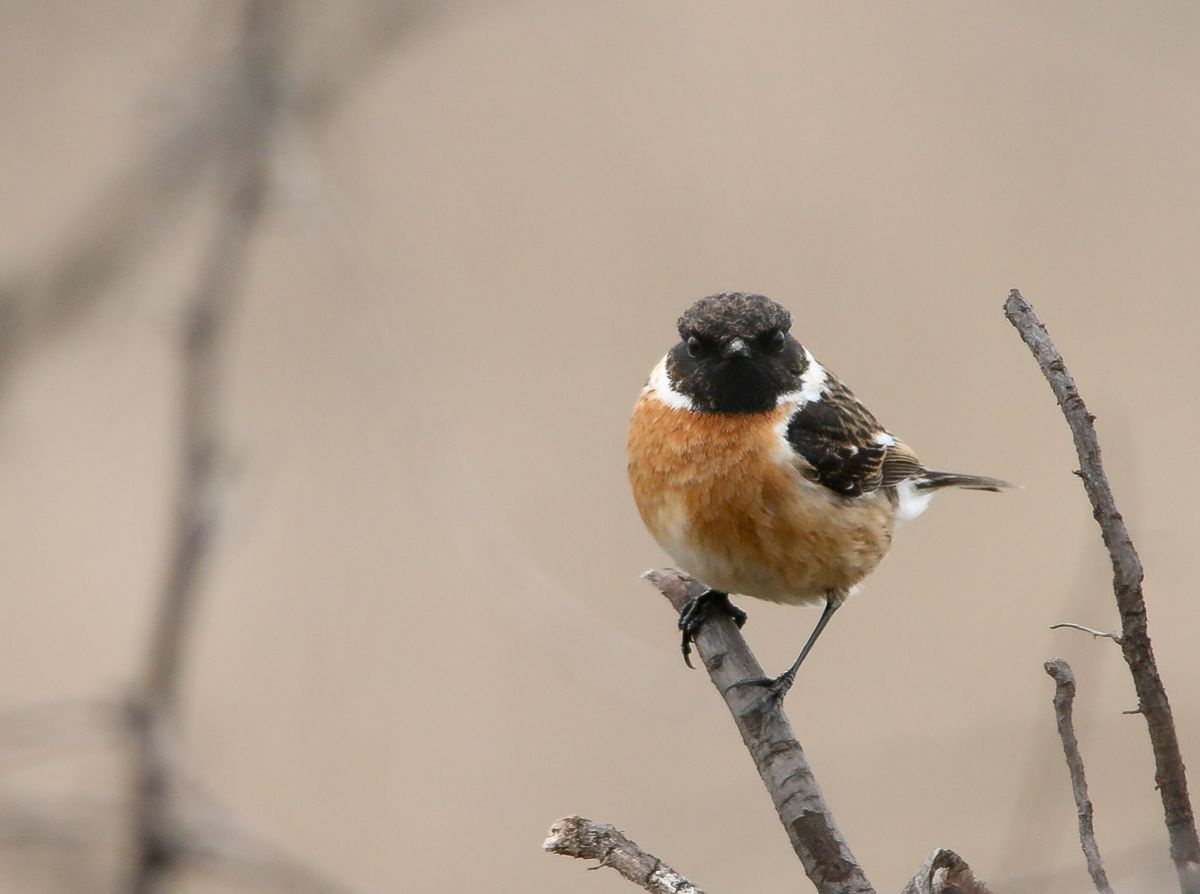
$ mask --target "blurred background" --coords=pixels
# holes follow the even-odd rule
[[[695,298],[721,290],[759,290],[792,309],[796,335],[932,465],[1010,478],[1025,489],[1001,495],[950,493],[898,536],[893,553],[831,627],[788,700],[789,714],[847,839],[879,891],[897,891],[934,847],[954,847],[996,891],[1090,891],[1042,661],[1062,654],[1079,675],[1078,727],[1109,876],[1119,891],[1160,891],[1174,886],[1144,723],[1117,647],[1051,623],[1117,628],[1107,559],[1078,479],[1070,435],[1034,362],[1000,312],[1009,288],[1019,287],[1051,329],[1099,423],[1112,484],[1145,563],[1152,635],[1186,753],[1200,767],[1193,567],[1198,483],[1181,454],[1200,438],[1195,359],[1200,225],[1200,9],[1193,4],[1045,3],[544,2],[382,3],[6,0],[0,67],[0,566],[5,570],[0,677],[0,891],[123,891],[129,874],[132,752],[119,705],[141,678],[166,575],[181,464],[179,331],[207,276],[229,273],[214,414],[221,450],[214,540],[193,583],[170,753],[177,804],[307,867],[314,890],[632,891],[622,879],[540,850],[549,824],[573,812],[614,823],[711,892],[809,890],[750,761],[706,675],[683,668],[671,609],[638,575],[667,561],[642,528],[624,482],[625,420],[648,371],[674,340],[674,319]],[[250,859],[185,861],[169,881],[172,892],[302,890],[302,883]],[[788,664],[818,612],[752,603],[746,635],[769,671]],[[237,205],[240,152],[253,155],[262,212]],[[245,67],[247,9],[259,13],[269,49]]]

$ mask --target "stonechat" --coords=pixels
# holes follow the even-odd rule
[[[953,487],[996,492],[1010,485],[998,479],[927,469],[909,447],[877,422],[871,412],[790,333],[791,317],[786,309],[763,295],[727,292],[698,300],[678,320],[679,341],[653,369],[633,412],[628,435],[628,470],[635,501],[648,531],[675,562],[709,589],[688,604],[679,619],[684,658],[690,667],[690,640],[714,610],[730,615],[741,626],[747,616],[727,598],[733,593],[789,604],[824,602],[823,613],[795,662],[779,677],[761,680],[778,700],[790,689],[797,671],[835,611],[889,551],[895,524],[922,513],[938,488]]]

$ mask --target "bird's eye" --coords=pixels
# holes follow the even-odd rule
[[[786,335],[781,329],[775,329],[767,332],[760,336],[758,340],[762,347],[762,350],[767,353],[779,353],[783,350],[786,343]]]
[[[687,337],[686,344],[688,355],[693,358],[701,358],[709,353],[710,347],[706,341],[694,335]]]

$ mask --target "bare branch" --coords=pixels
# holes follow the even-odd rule
[[[956,853],[950,849],[938,848],[925,862],[914,877],[902,890],[901,894],[989,894],[987,887],[975,878],[968,864]]]
[[[1071,622],[1061,622],[1050,627],[1051,630],[1067,628],[1077,630],[1091,634],[1095,638],[1108,638],[1119,644],[1121,643],[1121,637],[1119,634],[1097,630],[1089,627]]]
[[[796,853],[819,894],[873,894],[874,890],[838,829],[818,787],[812,771],[784,713],[774,700],[764,698],[762,688],[741,685],[745,680],[764,677],[763,670],[733,621],[723,614],[708,618],[695,639],[696,651],[730,711],[770,795]],[[952,851],[939,848],[905,889],[905,894],[988,894],[985,887],[975,880],[968,865]],[[665,595],[677,612],[706,588],[691,577],[673,569],[651,570],[643,576]]]
[[[1167,695],[1158,672],[1147,628],[1147,615],[1142,591],[1143,569],[1123,519],[1116,506],[1103,466],[1093,416],[1088,412],[1060,353],[1028,302],[1014,288],[1004,306],[1007,317],[1029,347],[1055,395],[1072,432],[1080,464],[1079,472],[1110,557],[1114,575],[1114,591],[1121,619],[1121,648],[1135,685],[1141,712],[1145,716],[1155,761],[1155,780],[1163,805],[1171,852],[1182,890],[1188,894],[1200,894],[1200,842],[1188,793],[1186,773]]]
[[[1076,690],[1075,677],[1068,663],[1063,659],[1053,659],[1044,664],[1045,671],[1055,680],[1056,687],[1053,702],[1058,731],[1061,738],[1077,810],[1080,838],[1089,873],[1098,891],[1102,894],[1113,894],[1103,867],[1093,825],[1093,808],[1089,798],[1083,762],[1073,725],[1073,703]]]
[[[614,826],[578,816],[561,818],[553,824],[543,847],[547,852],[583,859],[597,859],[601,866],[611,867],[628,880],[655,894],[704,894],[701,890],[657,857],[643,850]]]
[[[696,648],[713,682],[724,699],[772,799],[794,849],[810,879],[821,894],[866,894],[874,890],[838,829],[818,787],[812,771],[783,711],[759,687],[736,685],[747,679],[764,677],[762,668],[731,619],[721,616],[708,619],[696,639]],[[702,584],[675,570],[655,570],[643,575],[680,611],[689,598],[705,590]]]

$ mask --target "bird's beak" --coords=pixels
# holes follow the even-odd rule
[[[742,338],[734,338],[725,347],[722,352],[722,357],[726,359],[731,359],[735,357],[749,358],[751,354],[750,348]]]

